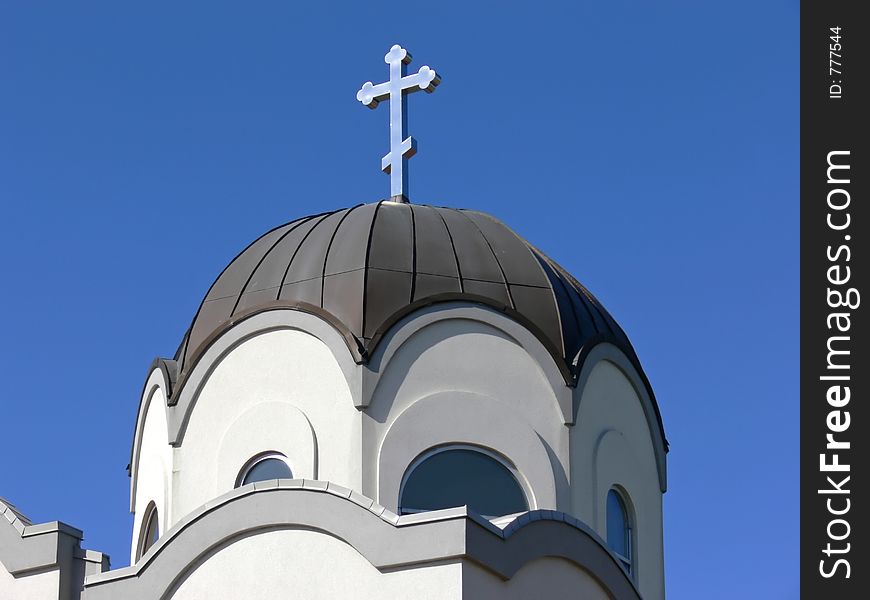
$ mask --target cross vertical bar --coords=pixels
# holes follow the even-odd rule
[[[390,63],[390,142],[391,151],[390,162],[391,196],[398,201],[407,202],[410,196],[406,153],[399,150],[406,136],[407,128],[407,105],[405,101],[402,86],[402,78],[406,75],[407,67],[404,60],[395,60]]]
[[[411,55],[399,45],[394,45],[383,59],[389,66],[389,80],[376,85],[368,80],[357,93],[357,99],[364,105],[374,109],[381,101],[390,100],[390,152],[382,158],[382,170],[391,176],[391,200],[397,202],[409,202],[408,160],[416,153],[416,144],[414,139],[407,135],[408,106],[404,95],[418,91],[433,92],[441,80],[436,71],[424,64],[415,75],[407,76],[407,64],[411,62]]]

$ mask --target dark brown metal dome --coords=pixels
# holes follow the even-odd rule
[[[531,330],[550,351],[570,386],[585,355],[596,343],[607,341],[621,348],[644,376],[627,336],[600,303],[572,276],[494,217],[475,211],[384,201],[306,217],[273,229],[256,240],[230,263],[210,288],[197,313],[176,358],[180,377],[185,375],[214,338],[234,323],[264,310],[286,307],[313,312],[327,319],[344,334],[359,363],[365,362],[385,332],[399,319],[422,306],[439,302],[462,300],[484,304],[507,314]]]

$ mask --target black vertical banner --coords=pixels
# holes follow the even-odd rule
[[[866,465],[870,449],[870,413],[865,406],[870,400],[870,361],[867,350],[870,339],[867,313],[870,308],[868,241],[870,237],[870,155],[867,150],[870,99],[868,95],[870,20],[858,18],[863,2],[803,1],[801,9],[801,351],[801,587],[804,598],[857,599],[870,597],[870,564],[867,549],[870,539],[866,530],[868,494],[858,491],[870,489],[870,473]]]

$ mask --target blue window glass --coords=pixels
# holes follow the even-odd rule
[[[245,485],[250,483],[275,479],[289,479],[293,477],[291,470],[285,461],[281,458],[275,456],[271,456],[259,460],[249,467],[240,485]]]
[[[632,557],[631,552],[631,535],[630,524],[624,500],[616,490],[609,490],[607,498],[607,510],[606,514],[607,524],[607,541],[608,545],[618,557],[627,571],[631,572]]]
[[[483,516],[489,518],[528,510],[528,503],[520,486],[513,474],[502,462],[483,452],[468,448],[449,448],[430,455],[413,467],[407,476],[400,499],[400,514],[414,513],[466,505]]]

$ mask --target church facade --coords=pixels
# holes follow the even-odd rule
[[[33,525],[9,503],[0,504],[0,597],[36,599],[274,598],[291,592],[300,598],[545,598],[550,597],[664,599],[662,497],[666,487],[666,442],[654,395],[625,333],[597,300],[573,277],[495,218],[478,212],[385,201],[298,219],[264,234],[233,260],[212,285],[175,357],[154,360],[140,400],[130,465],[130,510],[135,515],[129,567],[111,570],[101,553],[80,549],[81,532],[60,523]]]
[[[391,199],[301,218],[266,232],[240,253],[213,282],[173,358],[154,359],[139,401],[130,461],[130,511],[134,515],[129,567],[110,570],[107,556],[81,547],[82,532],[60,522],[33,524],[11,503],[0,500],[0,600],[263,600],[281,597],[437,600],[555,598],[664,600],[662,499],[667,487],[667,444],[655,396],[627,335],[597,299],[564,269],[493,216],[475,211],[411,204],[407,200],[407,161],[417,149],[406,129],[405,94],[433,90],[442,80],[428,65],[408,76],[409,52],[395,44],[384,58],[390,69],[389,82],[363,85],[356,97],[365,107],[390,102],[391,149],[381,164],[391,177]]]

